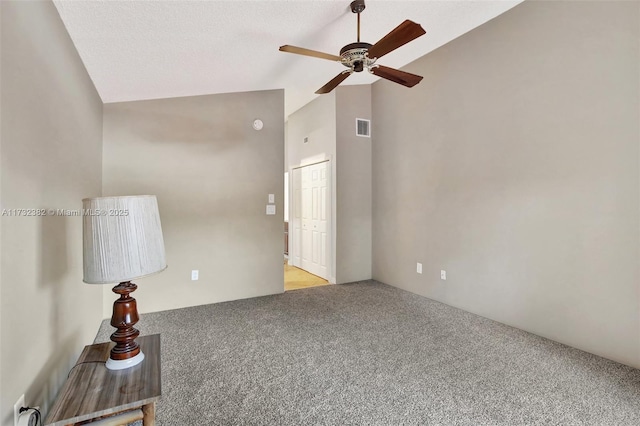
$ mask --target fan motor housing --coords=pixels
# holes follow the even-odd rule
[[[340,50],[340,55],[342,58],[342,64],[356,72],[362,72],[366,65],[371,65],[373,62],[366,55],[368,51],[372,46],[372,44],[364,42],[355,42],[357,43],[352,43],[345,46]]]

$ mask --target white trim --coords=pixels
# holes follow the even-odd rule
[[[134,366],[142,362],[145,357],[141,350],[137,355],[131,358],[123,360],[114,360],[110,358],[106,361],[106,368],[110,370],[120,370],[129,368]]]
[[[332,161],[332,157],[331,155],[327,155],[325,154],[324,156],[316,158],[310,159],[304,159],[300,161],[299,165],[291,166],[290,171],[304,167],[322,163],[325,162]]]

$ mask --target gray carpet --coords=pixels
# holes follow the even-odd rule
[[[157,425],[419,425],[640,425],[640,371],[383,284],[370,281],[348,285],[319,287],[288,292],[284,294],[143,315],[138,327],[143,334],[162,333],[162,398],[157,407]],[[104,321],[95,341],[107,341],[112,328]]]

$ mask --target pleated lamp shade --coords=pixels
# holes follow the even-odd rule
[[[104,284],[124,282],[163,271],[167,266],[161,225],[156,197],[151,195],[125,196],[92,198],[83,200],[84,215],[83,220],[84,282],[91,284]]]

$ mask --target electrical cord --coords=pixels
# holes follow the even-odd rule
[[[32,410],[34,410],[36,414],[37,419],[36,420],[36,424],[35,426],[39,425],[42,426],[42,418],[41,413],[39,409],[35,407],[22,407],[18,410],[20,414],[27,411]]]
[[[81,362],[74,365],[70,370],[68,374],[67,379],[68,379],[75,368],[83,364],[89,364],[93,363],[106,364],[106,362],[102,361],[84,361],[86,362]]]
[[[19,414],[32,410],[36,413],[36,424],[33,426],[42,426],[42,415],[40,411],[37,407],[20,407]],[[105,361],[86,361],[84,362],[78,363],[71,368],[68,374],[67,379],[69,378],[74,369],[80,365],[85,364],[97,363],[100,364],[105,364]]]

